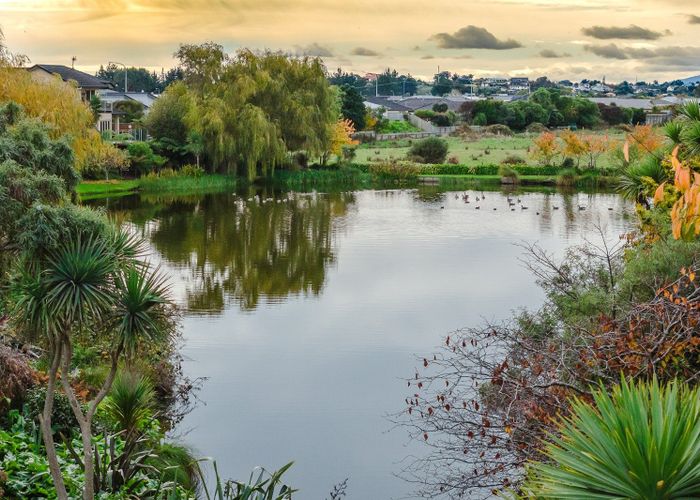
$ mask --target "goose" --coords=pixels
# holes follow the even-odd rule
[[[477,195],[476,200],[477,202],[481,200],[480,199]]]
[[[528,207],[523,205],[521,205],[521,209],[524,210],[528,209]]]
[[[613,207],[608,207],[608,210],[611,211],[613,210]]]
[[[578,210],[581,211],[583,211],[587,208],[584,206],[578,206]]]
[[[446,207],[442,206],[441,205],[440,209],[444,209]]]
[[[480,208],[480,206],[476,206],[475,209],[479,210]]]
[[[559,208],[559,206],[554,206],[552,207],[554,210],[558,210]]]

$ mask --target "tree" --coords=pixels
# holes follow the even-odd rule
[[[114,103],[113,109],[118,112],[123,113],[124,122],[131,123],[139,121],[144,115],[144,106],[140,102],[133,100],[122,100]]]
[[[195,81],[194,106],[187,120],[188,128],[201,134],[208,163],[220,170],[247,175],[249,179],[272,173],[275,167],[284,163],[290,151],[305,151],[311,155],[321,155],[328,150],[334,126],[340,113],[340,100],[336,92],[327,82],[324,69],[317,58],[292,58],[280,53],[255,54],[247,50],[240,51],[232,58],[220,54],[218,46],[206,46],[197,48],[190,47],[181,54],[187,81]]]
[[[364,130],[365,126],[365,121],[366,109],[364,104],[364,100],[360,93],[354,88],[348,85],[346,85],[341,87],[342,104],[341,105],[341,113],[344,118],[351,121],[356,130]]]
[[[438,164],[444,162],[448,152],[449,147],[446,141],[442,139],[434,137],[429,137],[413,144],[409,152],[409,157],[421,163],[429,163]]]
[[[130,92],[156,92],[160,90],[161,84],[156,73],[150,71],[144,68],[130,67],[126,68],[128,89],[124,89],[125,78],[124,77],[124,69],[114,64],[109,64],[105,67],[101,65],[95,76],[101,79],[109,82],[119,91],[124,92],[127,90]]]
[[[556,136],[550,132],[543,132],[540,136],[533,141],[533,146],[530,154],[532,157],[546,166],[550,166],[554,160],[560,153]]]
[[[180,62],[180,66],[183,72],[184,80],[190,88],[194,90],[198,95],[202,96],[214,85],[218,82],[229,58],[222,46],[213,42],[207,42],[200,45],[188,44],[182,44],[174,55]]]
[[[154,145],[170,159],[178,163],[182,163],[189,152],[183,147],[192,133],[188,122],[193,120],[190,114],[196,114],[194,97],[184,82],[178,81],[169,86],[165,91],[154,103],[149,113],[145,119],[145,125],[154,140]]]
[[[587,150],[586,146],[577,133],[570,131],[566,131],[560,136],[564,144],[564,147],[562,151],[565,156],[575,159],[577,169],[580,165],[581,157],[586,154]]]
[[[329,155],[332,154],[337,156],[340,158],[343,152],[343,148],[347,146],[356,145],[357,141],[353,140],[352,135],[356,132],[351,120],[345,119],[337,122],[334,128],[328,152],[323,155],[322,163],[325,164]]]
[[[86,476],[83,499],[94,499],[94,464],[92,426],[96,410],[109,391],[122,358],[130,359],[142,343],[153,342],[173,332],[166,283],[157,272],[152,272],[136,258],[140,253],[141,243],[123,232],[109,231],[102,234],[83,235],[67,233],[59,246],[43,255],[25,254],[23,265],[14,285],[16,300],[12,315],[15,325],[24,333],[41,338],[46,342],[49,360],[47,393],[40,419],[41,428],[58,499],[68,499],[57,457],[51,425],[52,407],[58,378],[78,423],[83,444],[82,466]],[[76,337],[82,333],[107,337],[111,341],[109,371],[97,394],[83,408],[71,383],[73,350]]]

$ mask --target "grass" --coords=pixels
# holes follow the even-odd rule
[[[139,180],[106,180],[104,181],[83,181],[77,186],[76,190],[82,199],[88,199],[97,198],[105,196],[113,196],[129,194],[138,189]]]
[[[139,179],[128,179],[97,181],[85,181],[79,184],[76,190],[82,201],[106,197],[123,196],[137,192],[148,193],[194,193],[218,191],[234,188],[239,180],[233,176],[217,174],[209,174],[198,177],[179,176],[165,177],[143,177]]]
[[[456,157],[459,164],[470,166],[491,165],[497,165],[509,156],[519,156],[528,164],[533,165],[537,164],[528,154],[528,149],[536,135],[526,134],[515,134],[517,135],[496,137],[492,136],[469,140],[453,137],[445,138],[449,145],[448,157]],[[395,159],[400,160],[406,159],[407,154],[413,141],[406,139],[394,141],[384,141],[373,143],[366,143],[358,146],[354,161],[358,163]],[[608,130],[604,132],[612,139],[622,140],[623,134],[616,130]],[[599,166],[604,167],[611,165],[611,158],[607,155],[603,155],[599,161]]]

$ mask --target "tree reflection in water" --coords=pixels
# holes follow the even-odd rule
[[[353,193],[312,194],[294,193],[279,195],[270,202],[265,193],[250,201],[250,196],[238,196],[229,193],[170,198],[146,196],[110,201],[110,212],[136,225],[170,266],[190,271],[192,277],[186,291],[186,303],[189,312],[220,313],[230,301],[236,303],[244,310],[253,310],[263,301],[272,302],[283,301],[290,296],[302,294],[318,295],[323,289],[326,277],[326,267],[335,260],[334,220],[345,215],[354,198]]]

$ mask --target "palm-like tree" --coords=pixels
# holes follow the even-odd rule
[[[47,395],[40,423],[52,474],[59,499],[68,499],[55,454],[50,418],[56,381],[60,370],[60,381],[79,424],[83,446],[83,466],[86,478],[83,497],[87,500],[93,500],[95,493],[92,424],[97,407],[108,394],[115,378],[120,360],[125,353],[131,355],[140,343],[157,340],[172,331],[167,285],[157,271],[150,272],[147,264],[136,259],[142,253],[143,243],[121,231],[106,235],[70,238],[41,263],[32,265],[16,282],[17,301],[13,316],[17,324],[30,332],[46,337],[50,362]],[[84,409],[71,386],[71,367],[74,335],[83,332],[106,337],[110,340],[110,365],[107,377],[95,396]]]
[[[662,388],[656,380],[649,382],[629,383],[624,380],[609,394],[603,387],[594,393],[594,405],[578,400],[572,406],[573,416],[563,421],[560,428],[560,436],[553,438],[544,451],[551,461],[530,465],[528,477],[522,488],[525,498],[558,499],[617,499],[622,498],[667,499],[700,498],[700,392],[679,383],[672,383]]]

